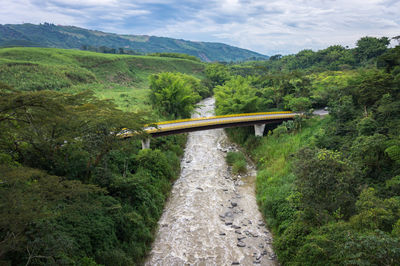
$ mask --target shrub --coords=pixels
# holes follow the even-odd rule
[[[232,171],[234,174],[245,173],[247,169],[246,166],[247,165],[246,161],[242,160],[237,160],[239,161],[235,161],[232,167]]]

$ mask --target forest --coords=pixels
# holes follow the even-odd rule
[[[201,74],[203,65],[186,59],[96,54],[88,52],[35,48],[8,48],[0,50],[0,204],[0,265],[137,265],[142,263],[151,246],[157,223],[174,180],[180,175],[180,160],[186,140],[184,135],[158,138],[152,141],[152,149],[141,150],[140,140],[143,136],[142,128],[146,124],[159,119],[187,117],[193,109],[195,102],[209,95],[210,90],[195,76]],[[119,138],[119,133],[127,129],[138,132],[135,138],[125,139]],[[164,109],[156,108],[162,102],[174,100],[182,101],[183,105],[172,105]]]
[[[273,55],[267,62],[252,62],[237,66],[214,65],[214,80],[220,82],[214,89],[218,114],[284,109],[303,112],[304,116],[267,129],[267,137],[255,138],[250,128],[229,129],[228,133],[232,140],[237,141],[258,165],[257,186],[257,201],[266,220],[274,235],[274,248],[282,265],[398,265],[400,258],[400,138],[400,46],[388,48],[389,38],[362,37],[353,50],[336,45],[316,52],[307,50],[288,56]],[[322,119],[312,116],[312,109],[327,108],[330,116]]]
[[[274,234],[274,248],[282,265],[398,265],[400,254],[400,47],[389,48],[389,38],[362,37],[352,49],[336,45],[317,51],[305,50],[293,55],[276,55],[265,61],[204,64],[188,56],[172,54],[145,56],[98,54],[91,52],[36,48],[0,48],[0,263],[7,265],[132,265],[141,264],[150,248],[158,221],[174,180],[179,176],[180,160],[186,140],[185,134],[159,138],[152,141],[152,149],[140,150],[143,125],[156,121],[189,117],[200,99],[214,95],[217,115],[263,111],[290,110],[305,114],[280,125],[267,127],[264,138],[254,137],[251,127],[226,130],[230,139],[238,143],[257,165],[256,199],[268,226]],[[126,128],[138,132],[137,137],[123,141],[117,134]],[[326,107],[330,114],[323,118],[312,116],[312,110]],[[239,164],[235,171],[242,171]]]

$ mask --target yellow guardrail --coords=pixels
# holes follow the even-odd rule
[[[294,112],[288,111],[280,111],[276,112],[264,112],[252,113],[234,114],[218,116],[207,117],[193,118],[184,119],[167,121],[159,122],[153,124],[157,125],[161,125],[170,124],[176,123],[193,121],[206,120],[212,119],[225,118],[242,116],[246,116],[263,115],[282,114],[291,114]]]
[[[201,122],[192,124],[186,124],[160,128],[145,129],[144,131],[149,134],[154,133],[168,131],[190,128],[197,127],[207,126],[212,125],[225,124],[239,122],[255,121],[262,120],[271,120],[285,118],[294,118],[297,114],[290,111],[282,111],[280,112],[267,112],[251,113],[237,114],[218,116],[206,117],[186,119],[177,120],[161,122],[150,124],[153,125],[164,125],[185,122],[207,120],[211,120],[215,119],[235,117],[239,117],[240,118],[225,120],[218,120],[205,122]],[[121,133],[120,136],[124,138],[128,137],[132,137],[136,133]],[[270,117],[253,117],[259,115],[275,115]],[[149,127],[151,125],[145,125],[145,127]],[[281,114],[283,115],[276,115]]]
[[[241,118],[234,119],[222,121],[221,120],[217,121],[200,122],[195,124],[189,124],[173,126],[169,127],[157,128],[145,130],[146,133],[152,133],[168,131],[175,130],[190,128],[197,127],[213,125],[224,124],[239,122],[256,121],[261,120],[265,120],[266,118],[266,117],[249,117],[245,118],[241,117]],[[297,114],[295,114],[291,112],[286,112],[289,114],[269,117],[268,116],[267,119],[268,120],[280,119],[285,118],[292,118]],[[241,115],[229,115],[231,116],[217,117],[210,117],[203,119],[197,119],[200,120],[209,120],[215,118],[222,118],[239,116]],[[196,120],[188,120],[186,121],[179,121],[181,122],[194,121]],[[275,114],[284,113],[282,112],[275,112]],[[257,115],[261,115],[265,113],[257,113]],[[246,115],[249,116],[249,114]]]

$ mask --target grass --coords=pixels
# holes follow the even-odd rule
[[[327,119],[314,118],[307,121],[300,132],[282,134],[278,136],[270,135],[263,138],[254,150],[250,151],[253,159],[257,162],[258,170],[256,185],[256,191],[257,201],[269,227],[275,232],[281,232],[288,226],[287,221],[291,221],[295,211],[290,203],[290,198],[293,193],[293,184],[295,177],[292,172],[292,168],[293,156],[297,151],[303,147],[313,143],[314,136],[323,123],[326,123]]]
[[[185,59],[165,57],[121,55],[106,54],[84,51],[49,48],[35,48],[20,47],[16,48],[0,48],[0,81],[20,90],[56,90],[66,92],[75,92],[87,89],[93,90],[100,99],[113,99],[120,108],[127,111],[136,111],[150,108],[148,102],[149,75],[162,72],[181,72],[201,78],[203,77],[204,63]]]
[[[228,164],[228,165],[232,166],[232,171],[234,174],[245,173],[247,170],[247,164],[246,159],[243,153],[239,151],[237,152],[228,152],[226,157],[226,161]]]

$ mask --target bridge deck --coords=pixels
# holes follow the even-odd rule
[[[172,134],[194,131],[237,126],[243,126],[259,124],[274,123],[292,119],[299,114],[288,111],[282,111],[280,112],[250,113],[219,116],[205,117],[168,121],[151,124],[144,128],[145,132],[155,137]],[[120,134],[121,137],[128,138],[134,135],[135,133],[129,131],[125,131]]]
[[[231,124],[250,123],[257,124],[257,122],[263,123],[267,120],[274,120],[291,119],[298,114],[290,112],[270,112],[266,113],[254,113],[220,116],[206,117],[189,119],[170,121],[156,123],[155,126],[149,126],[144,129],[147,133],[151,134],[155,134],[168,131],[181,131],[179,130],[198,128],[198,129],[202,128],[206,129],[207,127],[216,126],[224,127],[224,125]]]

